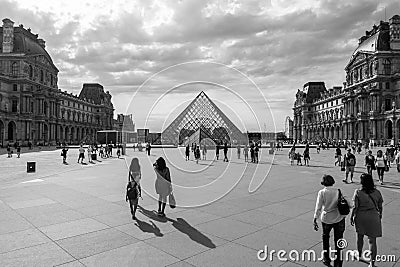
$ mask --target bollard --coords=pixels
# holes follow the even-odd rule
[[[27,173],[35,172],[36,170],[36,162],[27,162]]]

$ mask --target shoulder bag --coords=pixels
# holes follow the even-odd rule
[[[340,214],[343,215],[348,215],[350,212],[350,207],[347,201],[343,196],[340,189],[338,189],[339,193],[338,199],[338,203],[337,206]]]

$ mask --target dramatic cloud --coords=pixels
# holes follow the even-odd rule
[[[394,0],[377,1],[373,0],[348,1],[340,0],[268,0],[203,0],[178,0],[60,1],[0,0],[0,18],[7,17],[45,38],[47,48],[59,70],[59,88],[77,93],[84,82],[100,82],[111,92],[117,113],[133,113],[138,127],[144,127],[148,113],[156,100],[168,90],[181,84],[193,81],[211,82],[221,86],[197,83],[183,86],[171,91],[152,112],[147,123],[153,131],[159,131],[164,120],[163,114],[176,114],[184,108],[183,103],[187,103],[202,90],[206,91],[233,119],[244,130],[258,130],[259,125],[273,131],[272,115],[275,119],[277,130],[283,130],[285,117],[292,114],[292,107],[296,90],[309,81],[324,81],[328,87],[342,85],[345,76],[344,68],[357,45],[358,38],[375,24],[400,12],[400,4]],[[257,123],[247,106],[234,93],[243,97],[257,114],[261,121]],[[257,86],[268,100],[272,114],[268,111]],[[233,91],[222,89],[226,86]]]

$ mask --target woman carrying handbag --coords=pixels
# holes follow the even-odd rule
[[[369,267],[375,267],[375,260],[377,253],[377,247],[376,238],[382,236],[382,228],[381,221],[383,209],[383,198],[379,190],[376,189],[371,175],[365,173],[360,176],[362,188],[355,190],[353,198],[354,204],[354,208],[351,215],[351,225],[355,225],[357,236],[357,248],[359,256],[361,257],[364,243],[364,236],[367,236],[369,241],[370,258]]]
[[[172,187],[170,173],[169,169],[166,165],[166,163],[163,157],[159,157],[153,165],[156,174],[156,178],[155,185],[156,192],[159,196],[158,206],[158,210],[157,215],[163,217],[165,217],[165,208],[167,200],[167,197],[171,195],[172,193]]]

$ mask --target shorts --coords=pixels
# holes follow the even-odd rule
[[[346,166],[346,173],[350,173],[348,172],[353,173],[354,173],[354,166]]]
[[[79,153],[79,155],[78,159],[82,159],[80,158],[84,159],[85,157],[84,158],[84,153]]]

